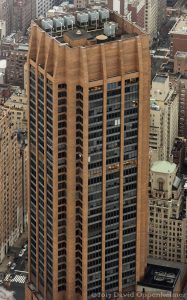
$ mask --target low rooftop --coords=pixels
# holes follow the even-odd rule
[[[181,16],[174,25],[170,32],[168,33],[172,34],[174,33],[176,34],[180,34],[187,35],[187,16]]]
[[[180,268],[168,267],[160,265],[148,264],[146,272],[144,278],[141,282],[138,283],[139,285],[153,288],[156,292],[157,289],[162,290],[173,291],[175,287],[176,283],[180,273]]]
[[[187,58],[187,52],[179,51],[177,51],[175,55],[175,57],[180,58]]]
[[[154,82],[165,83],[168,78],[168,76],[166,75],[162,75],[158,74],[160,75],[156,75],[153,79]]]
[[[160,173],[169,174],[174,172],[176,168],[176,164],[174,163],[173,163],[166,161],[157,161],[152,165],[151,170],[152,172],[156,172]]]

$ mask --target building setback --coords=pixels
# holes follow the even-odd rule
[[[29,124],[29,204],[29,278],[26,290],[26,299],[81,300],[93,299],[93,293],[134,290],[137,281],[143,278],[146,265],[147,249],[148,203],[148,174],[149,167],[148,150],[150,70],[149,39],[147,34],[115,12],[109,12],[109,20],[119,25],[111,27],[113,23],[102,24],[102,19],[87,25],[93,32],[87,32],[75,22],[75,28],[67,31],[61,35],[61,26],[53,32],[46,25],[46,21],[39,20],[32,25],[28,57]]]

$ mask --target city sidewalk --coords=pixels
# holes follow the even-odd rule
[[[0,273],[6,273],[8,269],[8,268],[7,264],[11,261],[12,263],[14,260],[18,255],[20,251],[20,250],[25,243],[28,239],[28,232],[26,227],[25,231],[19,238],[16,242],[12,248],[11,246],[6,256],[0,265]]]

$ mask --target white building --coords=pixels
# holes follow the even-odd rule
[[[150,34],[151,38],[151,40],[155,37],[157,36],[158,26],[158,1],[160,0],[146,0],[145,13],[145,23],[144,21],[145,26],[145,30]]]
[[[3,59],[1,60],[0,61],[0,84],[4,84],[5,80],[5,76],[7,65],[7,60]]]
[[[36,17],[40,16],[42,16],[40,15],[45,16],[49,9],[50,10],[53,6],[58,5],[64,1],[62,0],[37,0],[36,3]]]
[[[163,259],[171,261],[182,262],[186,262],[186,231],[187,221],[185,211],[185,204],[186,200],[184,197],[182,180],[176,175],[177,169],[176,164],[165,161],[156,161],[151,168],[151,186],[149,200],[149,256],[155,258]]]
[[[176,93],[173,89],[170,89],[169,82],[169,77],[165,75],[156,75],[152,82],[151,96],[150,107],[150,134],[149,141],[151,157],[151,163],[157,160],[169,160],[171,152],[175,139],[178,135],[178,97]]]

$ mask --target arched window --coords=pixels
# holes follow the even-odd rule
[[[157,182],[158,182],[158,189],[159,191],[163,191],[164,189],[164,180],[161,178],[159,178]]]

